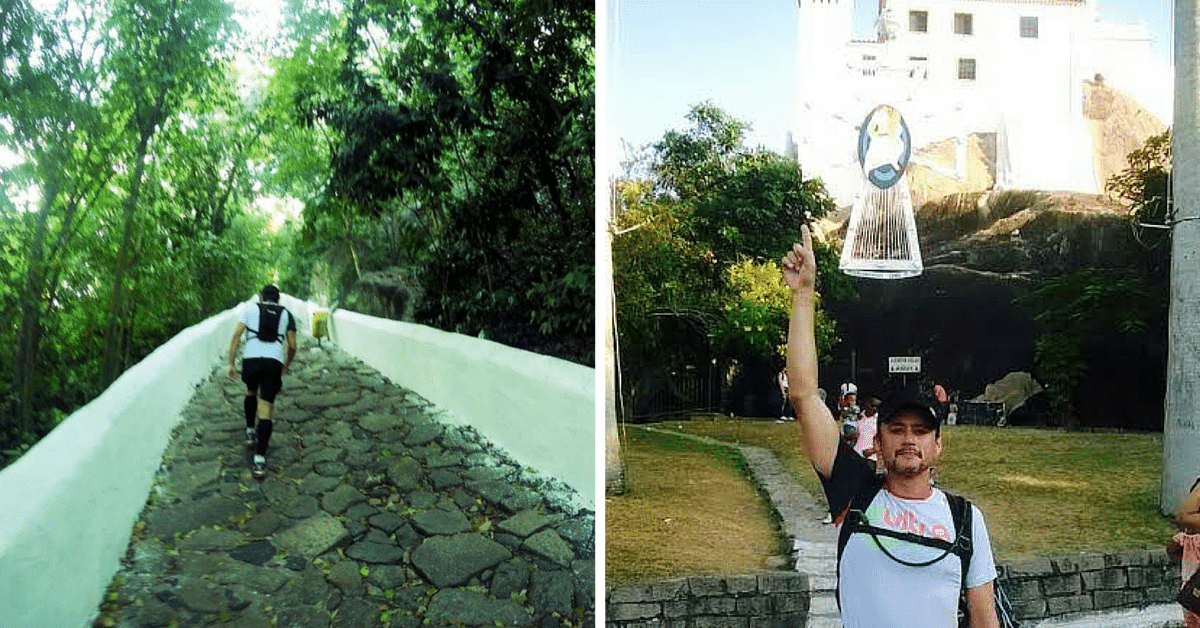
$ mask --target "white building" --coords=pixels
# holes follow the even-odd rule
[[[949,138],[958,138],[964,155],[967,133],[995,133],[997,188],[1098,191],[1102,188],[1094,171],[1090,133],[1083,115],[1083,83],[1100,75],[1110,85],[1130,93],[1161,119],[1170,120],[1171,72],[1152,57],[1146,24],[1115,24],[1095,21],[1095,0],[880,0],[876,37],[870,41],[853,40],[853,0],[799,0],[799,99],[795,134],[797,154],[806,176],[821,176],[840,205],[847,205],[859,188],[861,177],[854,153],[858,125],[876,104],[892,104],[905,116],[915,148]],[[942,171],[963,171],[962,164],[926,164]]]

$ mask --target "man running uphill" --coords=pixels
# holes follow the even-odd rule
[[[982,513],[966,500],[944,493],[931,484],[931,474],[942,449],[939,420],[922,398],[906,390],[884,401],[873,442],[886,471],[879,479],[873,465],[840,440],[836,421],[817,393],[817,359],[814,330],[816,269],[810,232],[804,226],[800,240],[782,260],[784,278],[793,295],[788,335],[787,358],[790,402],[795,410],[803,448],[823,484],[835,525],[839,525],[838,598],[844,628],[953,628],[957,625],[960,594],[964,593],[971,628],[998,628],[992,583],[997,574]]]
[[[233,333],[228,355],[228,376],[235,380],[237,373],[234,362],[243,333],[247,339],[242,358],[242,380],[247,386],[244,402],[247,446],[256,446],[252,473],[257,478],[264,477],[266,470],[266,452],[273,427],[272,413],[275,399],[282,386],[282,374],[286,372],[297,351],[295,318],[279,303],[280,293],[276,286],[268,284],[261,291],[260,302],[252,304],[245,310]],[[285,360],[283,344],[286,337],[287,353]]]

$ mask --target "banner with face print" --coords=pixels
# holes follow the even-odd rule
[[[869,113],[860,128],[857,155],[864,175],[873,186],[880,189],[888,189],[897,183],[903,175],[911,155],[911,140],[908,128],[899,111],[889,105],[879,105]]]

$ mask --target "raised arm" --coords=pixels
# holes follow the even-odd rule
[[[815,338],[816,268],[811,234],[805,225],[801,230],[801,242],[796,243],[782,260],[784,280],[792,292],[792,302],[788,334],[787,355],[788,396],[796,415],[803,450],[819,474],[825,478],[830,478],[838,444],[838,428],[831,413],[818,395],[816,342]]]

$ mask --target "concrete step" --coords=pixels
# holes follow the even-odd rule
[[[816,617],[810,616],[805,628],[842,628],[842,622],[838,618]]]

